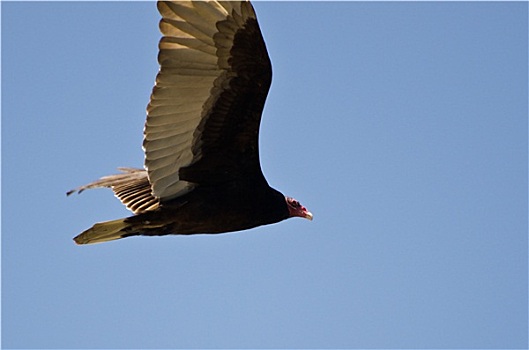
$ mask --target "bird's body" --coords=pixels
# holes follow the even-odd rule
[[[183,1],[179,2],[158,2],[158,8],[162,16],[160,27],[162,34],[158,59],[160,68],[147,110],[147,119],[144,132],[145,169],[123,168],[121,174],[108,176],[70,192],[99,187],[110,187],[124,204],[137,215],[131,217],[97,224],[74,239],[79,244],[103,242],[135,235],[152,235],[214,233],[237,231],[280,221],[293,216],[312,218],[312,214],[296,201],[271,188],[262,174],[259,161],[258,138],[261,115],[271,82],[271,65],[253,8],[249,2]]]

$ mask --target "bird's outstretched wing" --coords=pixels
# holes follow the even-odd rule
[[[112,189],[115,195],[128,209],[137,214],[147,211],[153,210],[159,207],[159,200],[152,195],[151,188],[146,171],[142,169],[120,167],[119,169],[122,173],[105,176],[86,185],[74,189],[67,192],[67,196],[75,192],[80,193],[87,189],[100,188],[106,187]]]
[[[160,27],[163,36],[159,44],[159,60],[160,68],[147,110],[147,119],[144,131],[145,164],[154,197],[164,201],[183,195],[197,186],[218,184],[241,179],[266,182],[260,168],[258,150],[258,137],[261,114],[271,82],[271,63],[252,7],[249,2],[184,1],[180,2],[158,2],[158,8],[162,16]]]

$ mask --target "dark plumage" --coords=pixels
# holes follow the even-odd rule
[[[279,221],[296,216],[312,219],[312,214],[292,198],[286,197],[269,186],[261,171],[258,148],[258,137],[261,115],[271,82],[272,72],[270,61],[253,8],[249,2],[184,1],[180,2],[158,2],[158,8],[162,16],[160,27],[163,36],[160,41],[158,59],[160,68],[147,110],[147,119],[144,132],[145,169],[121,168],[121,174],[107,176],[69,192],[81,192],[88,188],[110,187],[121,201],[136,214],[132,217],[96,224],[73,239],[79,244],[96,243],[137,235],[149,236],[175,234],[219,233],[242,230]]]

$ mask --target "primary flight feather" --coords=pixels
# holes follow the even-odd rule
[[[119,168],[122,173],[105,177],[67,193],[80,192],[88,188],[110,187],[123,204],[136,215],[130,217],[96,224],[73,239],[78,244],[98,243],[136,235],[153,236],[176,234],[221,233],[242,230],[298,216],[312,220],[312,214],[296,200],[285,196],[269,186],[261,170],[258,149],[258,138],[261,115],[271,82],[272,73],[271,64],[253,7],[248,1],[160,1],[157,6],[161,15],[160,28],[163,35],[160,41],[158,60],[160,67],[147,109],[147,118],[144,131],[145,170],[133,168]]]

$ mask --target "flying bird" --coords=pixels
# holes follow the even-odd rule
[[[98,223],[73,239],[78,244],[99,243],[132,236],[188,235],[202,233],[226,233],[278,222],[291,217],[300,217],[312,220],[312,214],[296,200],[285,196],[268,185],[260,166],[258,146],[258,139],[261,116],[272,78],[271,64],[253,7],[248,1],[177,1],[171,2],[161,1],[156,4],[162,17],[159,25],[162,37],[159,43],[158,60],[160,67],[147,109],[143,143],[145,154],[144,169],[120,168],[121,173],[104,177],[87,185],[71,190],[67,194],[100,187],[110,187],[118,199],[136,215],[116,220]]]

